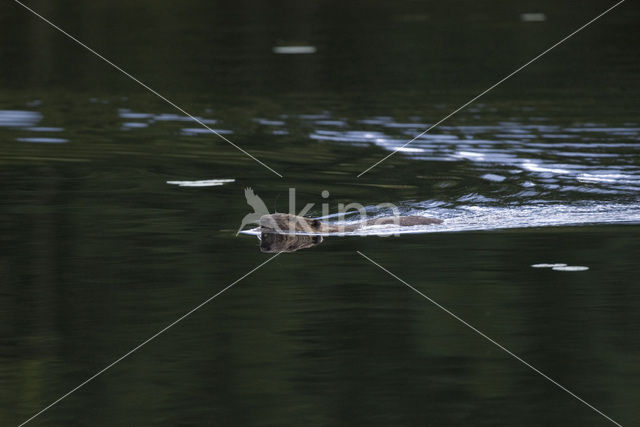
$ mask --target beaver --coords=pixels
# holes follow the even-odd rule
[[[420,216],[398,216],[374,218],[359,222],[350,224],[331,224],[315,219],[283,213],[274,213],[276,214],[263,215],[259,221],[261,232],[268,233],[292,234],[297,232],[310,233],[339,233],[352,232],[367,226],[387,224],[401,226],[430,225],[444,222],[436,218]]]

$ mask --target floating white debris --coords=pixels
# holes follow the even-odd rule
[[[589,267],[585,266],[568,266],[564,265],[566,266],[561,266],[553,267],[552,269],[556,271],[569,271],[573,272],[578,271],[584,271],[589,270]]]
[[[209,180],[187,181],[166,181],[167,184],[177,185],[183,187],[198,187],[215,186],[219,186],[225,183],[235,182],[235,179],[213,179]]]
[[[586,266],[570,266],[564,263],[556,263],[552,264],[548,263],[543,263],[539,264],[535,264],[530,267],[537,268],[550,268],[555,271],[585,271],[590,268]]]
[[[520,15],[521,21],[526,22],[542,22],[546,21],[547,17],[544,13],[523,13]]]
[[[536,268],[551,268],[566,267],[567,265],[568,264],[560,263],[552,263],[554,264],[548,263],[539,263],[541,264],[537,264],[531,265],[531,267]]]
[[[317,50],[315,46],[274,46],[273,49],[273,53],[278,54],[314,54]]]

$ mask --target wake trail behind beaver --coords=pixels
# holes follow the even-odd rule
[[[612,204],[592,202],[578,205],[547,204],[541,205],[525,205],[505,207],[498,207],[474,205],[451,208],[432,208],[427,211],[412,210],[403,214],[432,216],[444,220],[444,224],[430,225],[422,225],[403,227],[389,224],[364,227],[356,231],[341,233],[309,233],[297,232],[293,234],[308,235],[335,236],[358,236],[412,234],[447,232],[476,231],[541,227],[633,223],[640,224],[640,204]],[[241,231],[242,234],[260,235],[259,228]],[[334,225],[358,223],[358,221],[333,222]]]

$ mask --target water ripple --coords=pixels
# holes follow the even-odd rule
[[[38,112],[31,111],[11,110],[0,110],[0,127],[28,127],[36,125],[42,118],[42,114]]]
[[[474,163],[478,178],[497,183],[505,180],[493,179],[516,171],[524,174],[521,179],[523,187],[546,184],[546,188],[565,192],[574,191],[581,194],[622,195],[637,194],[640,188],[640,160],[637,154],[640,147],[640,127],[631,124],[627,127],[611,126],[595,123],[573,124],[569,126],[550,125],[543,123],[523,123],[515,121],[503,121],[495,124],[477,125],[441,126],[421,136],[406,147],[402,146],[430,125],[420,122],[396,122],[392,117],[378,116],[357,120],[354,128],[347,126],[343,129],[326,129],[327,118],[323,116],[322,120],[316,120],[308,137],[315,140],[334,141],[360,147],[377,146],[387,151],[394,151],[413,160],[446,162],[457,161],[470,161]],[[618,172],[624,168],[624,174]]]

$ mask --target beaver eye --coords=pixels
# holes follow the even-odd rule
[[[319,228],[320,226],[320,221],[318,220],[313,220],[311,223],[312,227],[315,228]]]

